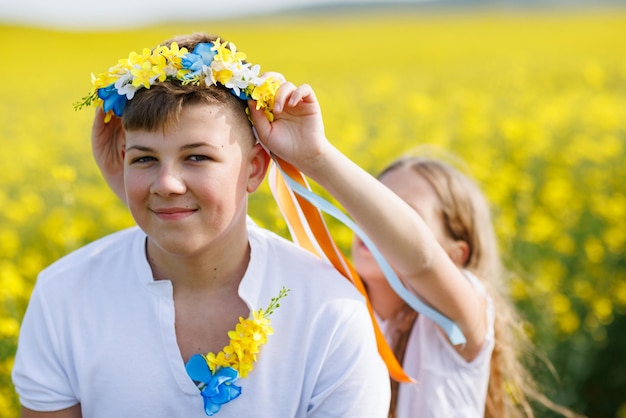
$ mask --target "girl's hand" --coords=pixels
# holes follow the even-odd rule
[[[307,83],[297,87],[289,82],[284,82],[277,92],[273,109],[274,121],[269,123],[262,110],[256,110],[256,102],[250,102],[250,113],[260,141],[274,154],[297,167],[305,173],[315,166],[317,158],[323,155],[331,145],[326,139],[320,107],[312,88]]]
[[[125,136],[121,119],[115,115],[108,123],[104,122],[104,112],[102,108],[98,107],[93,121],[91,137],[92,151],[96,162],[104,178],[109,186],[118,197],[126,204],[126,196],[124,182],[124,160]]]

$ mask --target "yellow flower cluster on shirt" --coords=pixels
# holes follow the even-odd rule
[[[204,356],[211,371],[213,374],[218,368],[225,367],[230,367],[238,371],[241,378],[246,378],[249,372],[253,371],[253,365],[256,360],[261,347],[267,342],[267,337],[273,334],[273,330],[270,324],[269,316],[280,306],[279,301],[286,296],[289,290],[283,287],[278,296],[272,299],[267,309],[261,309],[252,312],[252,316],[246,319],[240,316],[239,323],[236,325],[235,330],[229,331],[230,344],[217,354],[211,352]]]
[[[213,373],[218,367],[231,367],[239,372],[240,376],[244,379],[253,369],[253,364],[257,359],[257,355],[260,351],[260,347],[267,342],[267,336],[274,334],[269,319],[264,315],[263,310],[253,312],[253,318],[244,319],[240,317],[240,321],[234,330],[229,332],[230,344],[217,354],[209,353],[205,356],[210,369]]]

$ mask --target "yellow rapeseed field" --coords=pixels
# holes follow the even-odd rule
[[[295,82],[313,84],[323,107],[328,137],[357,162],[374,174],[393,158],[407,152],[452,153],[464,161],[463,167],[478,181],[492,203],[503,255],[513,275],[508,282],[510,293],[528,321],[528,329],[540,349],[548,354],[561,378],[553,393],[565,404],[584,406],[584,396],[577,392],[588,370],[581,366],[573,367],[561,348],[567,346],[583,358],[608,343],[607,328],[617,316],[626,314],[626,123],[626,11],[574,13],[538,12],[427,13],[409,9],[400,13],[374,13],[283,17],[157,26],[130,31],[81,33],[0,26],[2,45],[0,72],[0,353],[0,416],[18,417],[18,401],[9,378],[21,320],[38,272],[57,258],[92,240],[133,223],[125,208],[106,187],[91,157],[89,138],[93,108],[76,112],[71,105],[90,91],[90,74],[103,71],[130,52],[153,46],[175,34],[197,31],[215,32],[232,41],[264,70],[278,70]],[[286,235],[286,229],[266,186],[251,198],[251,213],[260,223]],[[347,250],[351,232],[329,220],[337,241]],[[626,404],[622,405],[619,416],[626,417]]]

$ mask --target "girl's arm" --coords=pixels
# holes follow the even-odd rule
[[[263,119],[262,114],[252,109],[252,116],[260,139],[273,153],[295,166],[329,192],[342,206],[375,244],[408,288],[419,297],[456,323],[465,335],[467,342],[464,348],[458,351],[468,360],[475,357],[483,343],[486,331],[486,310],[485,303],[439,243],[419,214],[394,193],[344,155],[326,139],[319,104],[310,86],[304,85],[297,88],[289,82],[281,86],[276,97],[273,124]]]

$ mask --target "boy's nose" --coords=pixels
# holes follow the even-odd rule
[[[184,194],[186,190],[185,183],[182,176],[182,173],[174,167],[166,165],[162,165],[157,174],[151,186],[150,193],[166,196],[176,194]]]

